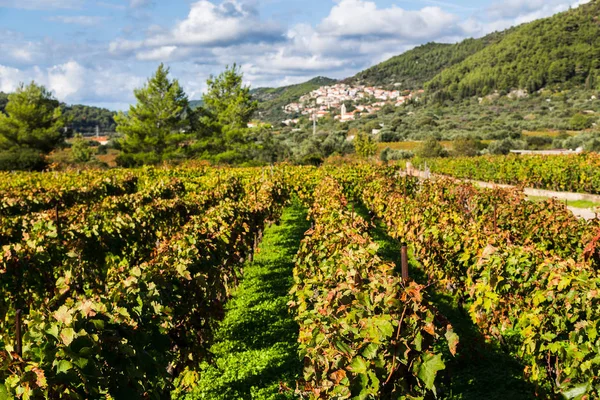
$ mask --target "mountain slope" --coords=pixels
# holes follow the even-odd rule
[[[600,2],[595,0],[587,4],[545,19],[539,20],[513,28],[499,42],[491,44],[463,61],[443,71],[431,80],[426,86],[429,91],[436,92],[444,98],[464,98],[476,95],[485,95],[494,90],[507,92],[513,89],[526,89],[530,92],[549,86],[559,86],[564,87],[585,86],[589,89],[596,87],[600,71]]]
[[[345,81],[352,84],[364,84],[370,86],[382,86],[386,87],[395,85],[403,89],[418,89],[423,88],[424,84],[443,70],[462,61],[488,46],[501,40],[509,31],[496,32],[479,39],[468,39],[456,44],[429,43],[415,48],[376,65],[359,73]]]

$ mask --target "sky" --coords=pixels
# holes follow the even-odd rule
[[[171,76],[179,80],[190,99],[199,99],[206,88],[206,80],[212,74],[217,75],[234,62],[242,69],[246,83],[254,87],[273,87],[303,82],[316,76],[344,78],[421,44],[433,41],[451,43],[470,37],[480,37],[490,32],[551,15],[585,3],[590,0],[102,0],[0,0],[0,91],[11,92],[21,83],[34,80],[50,89],[56,98],[69,104],[86,104],[124,111],[135,100],[133,90],[142,86],[162,61],[170,68]]]

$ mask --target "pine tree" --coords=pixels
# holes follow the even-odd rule
[[[191,134],[186,132],[190,127],[189,115],[190,116],[188,99],[178,81],[169,79],[169,68],[161,64],[154,75],[150,78],[144,87],[137,89],[134,93],[138,104],[130,106],[128,114],[120,113],[116,116],[117,131],[125,136],[119,143],[123,153],[119,157],[118,162],[122,165],[128,166],[149,163],[155,163],[170,159],[185,157],[184,145],[191,138]]]
[[[243,85],[243,75],[235,64],[231,67],[229,67],[217,77],[211,76],[207,81],[208,89],[207,93],[203,96],[205,110],[213,116],[219,124],[233,128],[246,128],[257,108],[257,102],[252,100],[249,87]]]
[[[5,110],[6,114],[0,113],[0,150],[11,150],[22,149],[35,150],[45,154],[49,153],[60,143],[64,140],[63,133],[64,121],[58,101],[54,99],[51,93],[44,87],[33,82],[28,85],[21,84],[14,93],[9,95]]]

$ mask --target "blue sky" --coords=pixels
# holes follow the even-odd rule
[[[430,41],[455,42],[468,37],[479,37],[490,32],[551,15],[586,2],[585,0],[226,0],[0,0],[0,91],[12,91],[19,83],[33,80],[48,86],[61,101],[102,106],[112,109],[125,109],[133,100],[133,89],[141,86],[161,61],[166,63],[192,99],[200,98],[209,75],[218,73],[234,62],[241,66],[247,82],[253,86],[278,86],[301,82],[318,75],[343,78],[416,46]]]

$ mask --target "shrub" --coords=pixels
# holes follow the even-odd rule
[[[7,151],[0,151],[0,170],[5,171],[17,170],[30,171],[43,171],[47,166],[47,162],[42,152],[38,150],[26,148],[14,148]]]

